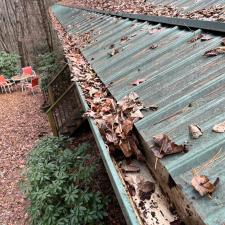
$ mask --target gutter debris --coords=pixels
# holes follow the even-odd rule
[[[50,12],[52,23],[57,32],[59,38],[63,45],[65,54],[71,65],[73,80],[77,82],[81,87],[90,108],[83,116],[93,118],[103,137],[111,155],[116,155],[118,150],[123,152],[122,160],[116,164],[127,163],[122,168],[116,166],[124,181],[131,196],[133,202],[134,202],[142,220],[143,224],[153,225],[162,224],[168,225],[177,220],[178,216],[170,212],[169,200],[164,197],[160,190],[159,186],[155,184],[147,167],[148,166],[140,162],[145,160],[139,148],[139,143],[133,131],[133,127],[134,123],[143,117],[141,110],[146,110],[138,95],[133,92],[126,96],[120,101],[116,102],[110,95],[105,87],[86,61],[78,49],[85,46],[87,42],[90,42],[91,33],[85,33],[84,37],[80,36],[72,37],[67,34],[52,12]],[[139,162],[130,158],[134,155]],[[133,180],[139,180],[137,183],[133,184]],[[127,164],[129,160],[131,164]],[[129,180],[131,181],[129,186]]]
[[[140,214],[144,224],[161,224],[157,219],[159,215],[157,214],[160,210],[162,217],[165,218],[164,224],[171,224],[179,220],[177,216],[173,216],[168,212],[166,217],[163,212],[167,211],[164,205],[166,205],[166,199],[162,200],[163,202],[160,208],[155,207],[156,211],[149,210],[154,208],[154,201],[152,196],[157,195],[155,202],[162,201],[159,199],[164,198],[154,180],[149,179],[150,173],[148,170],[148,175],[142,176],[143,171],[147,171],[144,164],[140,162],[145,160],[140,149],[140,144],[134,132],[134,123],[144,117],[142,111],[147,109],[155,111],[159,108],[153,105],[146,108],[135,91],[130,93],[118,102],[111,96],[106,87],[95,73],[83,56],[79,49],[91,43],[92,31],[86,33],[81,35],[71,36],[65,31],[54,15],[50,12],[51,19],[54,26],[57,31],[59,38],[63,44],[65,55],[71,65],[73,80],[79,84],[84,94],[90,109],[85,112],[83,116],[93,118],[102,136],[111,155],[116,156],[120,150],[123,154],[123,158],[119,163],[119,171],[122,175],[123,179],[127,185],[128,190],[134,201]],[[170,137],[165,134],[161,134],[153,137],[154,146],[151,149],[156,157],[156,165],[158,160],[168,155],[187,152],[187,144],[176,144]],[[195,190],[202,196],[208,195],[211,196],[219,182],[219,178],[216,179],[214,183],[210,182],[209,177],[199,174],[195,171],[193,174],[192,185]],[[191,137],[196,139],[203,135],[203,132],[198,125],[192,124],[188,126]],[[206,57],[225,53],[224,47],[219,47],[205,53]],[[198,36],[191,40],[192,43],[198,40],[207,41],[211,39],[211,36]],[[212,131],[219,132],[224,132],[224,122],[214,127]],[[132,81],[131,85],[138,85],[146,81],[143,79]],[[112,50],[110,54],[111,57],[118,53],[113,44],[110,48]],[[157,44],[149,48],[151,49],[158,48]],[[120,41],[127,41],[126,36]],[[131,159],[134,155],[138,161]]]

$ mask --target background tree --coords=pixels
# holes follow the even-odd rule
[[[53,50],[57,50],[57,38],[52,30],[50,22],[48,19],[48,10],[51,5],[58,0],[1,0],[0,3],[0,50],[9,53],[16,53],[20,55],[21,66],[31,65],[35,63],[35,58],[41,53],[52,52]]]

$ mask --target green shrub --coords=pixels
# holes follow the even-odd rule
[[[87,153],[88,146],[86,144],[80,145],[76,150],[71,150],[65,146],[68,145],[68,139],[52,137],[48,137],[40,141],[30,154],[27,161],[26,177],[22,183],[22,188],[31,204],[28,210],[30,217],[30,224],[35,225],[93,225],[100,224],[104,217],[107,215],[105,211],[106,201],[100,193],[91,191],[89,187],[91,186],[92,178],[96,168],[88,163],[90,157]]]
[[[8,78],[12,78],[11,77],[19,72],[19,56],[16,54],[12,53],[0,52],[0,74],[2,74]]]
[[[41,87],[43,91],[46,91],[47,89],[48,84],[56,74],[59,69],[60,65],[57,61],[57,58],[55,54],[53,53],[46,53],[44,54],[40,54],[37,59],[38,69],[41,75]]]

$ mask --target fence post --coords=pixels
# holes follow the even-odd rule
[[[50,110],[47,114],[48,115],[48,119],[53,132],[54,137],[55,136],[58,136],[58,128],[57,128],[53,114],[54,113]]]

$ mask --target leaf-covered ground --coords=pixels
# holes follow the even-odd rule
[[[0,225],[20,225],[25,224],[27,218],[26,209],[26,202],[19,188],[19,184],[21,171],[24,168],[26,156],[40,137],[49,133],[50,132],[46,116],[40,109],[40,105],[42,104],[42,97],[40,93],[34,96],[19,92],[15,92],[12,94],[0,94]]]
[[[0,94],[0,175],[0,225],[23,225],[27,224],[28,215],[26,212],[26,208],[28,203],[21,192],[19,187],[19,183],[21,179],[21,172],[25,165],[26,157],[34,145],[41,137],[50,133],[50,131],[46,115],[39,109],[42,103],[42,98],[41,93],[35,96],[24,94],[20,92],[16,92],[12,94]],[[107,208],[108,216],[104,222],[107,225],[124,225],[126,224],[111,185],[102,162],[93,136],[87,124],[86,124],[77,132],[74,138],[74,144],[77,145],[84,142],[89,142],[91,145],[99,164],[98,165],[98,175],[95,179],[93,186],[94,189],[101,192],[109,198],[109,204]]]

